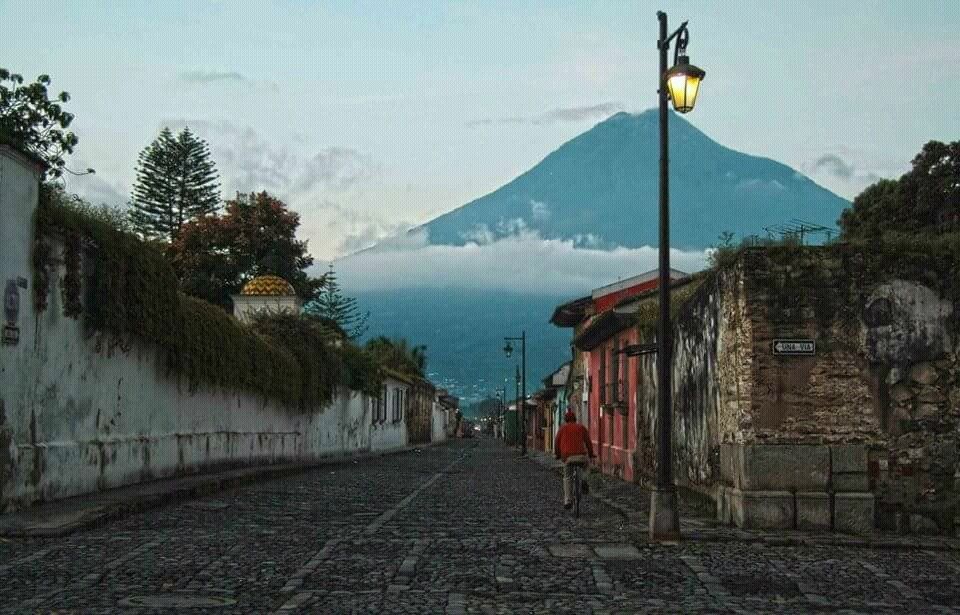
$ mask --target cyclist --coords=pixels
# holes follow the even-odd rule
[[[582,424],[577,423],[576,414],[569,408],[564,415],[565,424],[559,429],[554,441],[554,451],[556,459],[564,461],[563,481],[564,493],[564,508],[570,509],[572,505],[572,491],[573,465],[587,465],[588,457],[592,459],[594,455],[588,431]]]

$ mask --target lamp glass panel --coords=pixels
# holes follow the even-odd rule
[[[668,78],[667,83],[668,91],[675,108],[679,110],[685,106],[686,94],[686,87],[687,75],[680,73],[672,75]]]
[[[689,75],[684,73],[678,73],[671,76],[668,80],[667,86],[675,108],[679,112],[684,113],[693,109],[698,91],[700,79],[698,77]]]
[[[686,100],[685,100],[688,110],[692,110],[695,105],[698,93],[699,86],[701,79],[695,76],[688,76],[686,84]]]

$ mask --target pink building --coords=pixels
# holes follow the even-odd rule
[[[658,287],[658,274],[655,270],[593,290],[590,296],[581,298],[557,307],[551,322],[559,326],[574,328],[573,350],[574,356],[573,364],[582,384],[579,389],[580,399],[571,400],[571,406],[580,410],[581,418],[588,426],[598,458],[596,462],[603,472],[631,481],[635,479],[633,454],[637,445],[637,352],[641,343],[649,343],[654,340],[640,340],[632,315],[619,313],[613,308],[628,299],[655,291]],[[671,276],[674,280],[686,277],[685,273],[672,269]]]

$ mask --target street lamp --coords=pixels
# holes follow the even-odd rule
[[[651,540],[676,540],[680,538],[679,510],[672,470],[672,341],[670,317],[669,196],[668,115],[668,95],[678,113],[687,113],[693,109],[705,71],[689,63],[686,48],[689,38],[687,22],[683,22],[677,30],[668,35],[667,14],[658,11],[659,29],[659,62],[658,85],[660,140],[659,208],[659,324],[657,338],[657,434],[655,486],[651,494],[649,529]],[[668,69],[668,54],[671,42],[676,39],[673,67]]]
[[[522,332],[520,337],[503,337],[506,343],[503,349],[507,358],[511,357],[513,350],[512,342],[517,341],[521,342],[521,370],[520,381],[521,393],[518,402],[518,418],[520,422],[521,456],[526,456],[527,452],[525,412],[526,405],[525,400],[526,395],[525,384],[526,349],[525,338],[525,331]]]

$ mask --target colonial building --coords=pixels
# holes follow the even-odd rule
[[[655,270],[595,289],[589,296],[579,298],[557,307],[551,319],[556,326],[574,328],[571,365],[565,388],[564,406],[575,409],[579,420],[588,426],[597,456],[597,464],[602,471],[629,480],[635,480],[633,452],[636,446],[636,405],[637,393],[636,364],[630,355],[635,353],[640,342],[633,316],[617,313],[616,306],[646,293],[654,293],[658,287],[658,272]],[[682,280],[687,276],[683,271],[671,270],[673,280]]]

